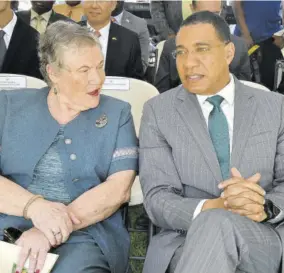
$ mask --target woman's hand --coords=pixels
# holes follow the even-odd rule
[[[33,272],[39,273],[42,269],[45,263],[46,258],[47,254],[51,247],[51,246],[48,240],[42,232],[36,228],[31,228],[31,229],[23,233],[20,238],[16,241],[16,245],[22,247],[19,257],[17,265],[16,273],[21,273],[27,259],[29,258],[29,273],[35,273]]]
[[[82,222],[71,212],[67,210],[69,209],[65,205],[60,203],[52,202],[42,199],[38,199],[30,205],[27,212],[27,216],[31,219],[35,227],[44,233],[50,244],[53,246],[59,245],[66,241],[73,230],[73,224],[77,225]]]

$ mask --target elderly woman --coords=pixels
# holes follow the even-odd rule
[[[40,90],[34,89],[0,92],[0,217],[0,240],[3,240],[3,230],[10,226],[25,231],[16,242],[22,249],[16,271],[20,273],[26,260],[30,258],[29,272],[39,273],[43,266],[47,252],[59,254],[59,258],[51,273],[104,273],[108,272],[125,273],[128,262],[129,238],[119,210],[122,204],[129,200],[131,187],[137,168],[137,142],[129,104],[100,94],[105,77],[103,57],[98,39],[88,30],[75,24],[64,22],[58,22],[51,25],[40,39],[39,50],[42,72],[49,86]]]

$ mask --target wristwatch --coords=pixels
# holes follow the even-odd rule
[[[267,216],[267,218],[263,221],[265,222],[270,220],[276,218],[281,211],[278,207],[274,205],[272,201],[268,199],[265,199],[264,210]]]

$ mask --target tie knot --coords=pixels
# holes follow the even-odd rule
[[[4,37],[5,33],[5,31],[4,30],[0,30],[0,39],[2,39]]]
[[[218,95],[215,95],[215,96],[207,98],[207,101],[210,103],[215,107],[220,107],[221,104],[224,99],[224,98]]]
[[[100,31],[97,31],[97,29],[94,33],[98,39],[99,37],[100,39],[101,35]]]

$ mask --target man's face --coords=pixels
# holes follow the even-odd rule
[[[10,8],[10,1],[0,1],[0,12],[3,12]]]
[[[116,7],[117,1],[109,1],[111,0],[105,1],[89,0],[85,0],[81,3],[83,4],[84,12],[87,17],[88,20],[91,25],[101,25],[105,24],[110,20],[111,16],[111,14],[115,8]]]
[[[229,67],[234,55],[234,45],[231,43],[226,44],[221,41],[214,28],[211,24],[201,23],[182,27],[178,33],[176,39],[176,62],[179,75],[183,85],[188,91],[195,94],[206,95],[215,94],[227,85],[229,78]]]
[[[195,9],[192,5],[192,8],[193,12],[208,11],[209,11],[216,14],[220,14],[222,9],[222,4],[221,0],[207,1],[200,0],[196,2],[196,4]]]
[[[40,15],[50,11],[51,10],[53,6],[55,1],[31,1],[32,7],[33,10]]]

